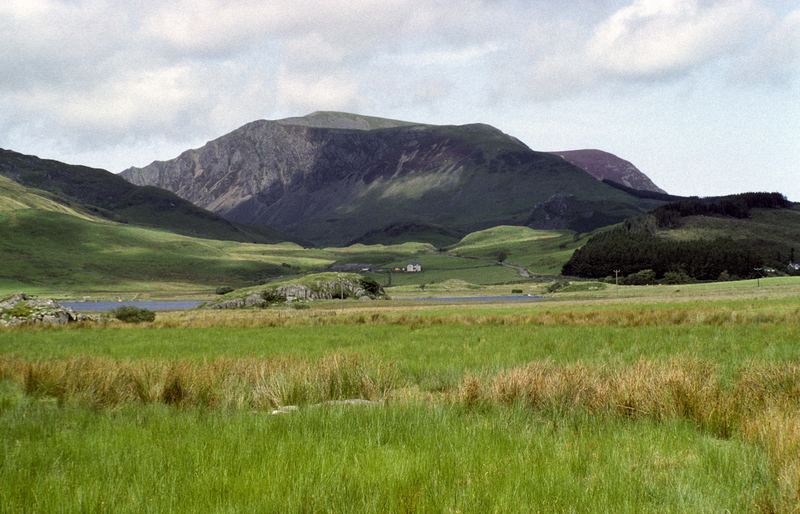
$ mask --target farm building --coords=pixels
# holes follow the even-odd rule
[[[422,268],[421,264],[417,263],[413,262],[415,263],[408,263],[405,269],[406,272],[421,272]]]

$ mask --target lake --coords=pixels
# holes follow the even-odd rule
[[[478,296],[456,297],[439,297],[417,298],[410,299],[410,301],[418,301],[422,302],[426,301],[443,302],[519,302],[530,302],[543,300],[545,298],[540,296],[511,295],[499,296]]]
[[[204,303],[200,301],[166,301],[144,300],[137,300],[135,301],[124,301],[120,302],[112,301],[59,301],[61,305],[68,307],[80,312],[108,312],[123,306],[131,306],[156,311],[176,311],[192,309]]]

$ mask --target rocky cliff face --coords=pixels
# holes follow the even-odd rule
[[[654,184],[651,179],[630,162],[610,153],[599,150],[588,149],[570,151],[552,152],[574,165],[582,169],[599,180],[609,180],[634,189],[663,193],[667,193]]]
[[[414,226],[416,239],[423,233],[418,227],[436,227],[430,234],[441,233],[442,227],[460,234],[500,224],[525,224],[533,208],[558,193],[571,194],[579,200],[608,200],[624,206],[621,213],[613,213],[617,221],[651,206],[646,200],[641,200],[593,179],[580,169],[557,156],[532,151],[518,140],[488,125],[432,126],[339,113],[316,113],[305,118],[253,122],[198,149],[184,152],[178,158],[124,171],[122,176],[137,185],[151,185],[167,189],[190,201],[240,223],[269,225],[318,244],[347,244],[368,236],[378,242],[382,231],[399,226]],[[570,228],[570,212],[565,212],[559,223]]]

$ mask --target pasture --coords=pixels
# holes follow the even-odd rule
[[[392,301],[367,304],[322,302],[305,311],[277,308],[253,311],[164,313],[151,324],[0,330],[0,503],[5,511],[282,511],[383,512],[438,511],[793,512],[800,498],[800,313],[796,280],[774,280],[761,284],[682,286],[680,295],[667,288],[633,288],[624,293],[606,290],[556,294],[553,301],[522,305],[418,305]]]

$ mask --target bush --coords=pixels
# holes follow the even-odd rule
[[[554,293],[565,288],[571,284],[567,281],[559,280],[547,286],[546,291],[549,293]]]
[[[266,302],[270,303],[277,303],[286,301],[286,297],[282,295],[275,289],[266,289],[261,292],[261,296]]]
[[[155,320],[156,314],[151,310],[129,306],[122,306],[110,312],[112,316],[121,321],[128,323],[151,322]]]
[[[25,303],[23,302],[19,302],[9,309],[3,312],[5,314],[11,317],[23,318],[27,318],[33,314],[34,310]]]
[[[523,292],[523,290],[521,289],[512,289],[511,292],[513,294],[522,294]]]
[[[360,278],[360,284],[363,289],[371,296],[379,296],[383,291],[382,287],[376,280],[366,277]]]
[[[218,295],[224,295],[234,291],[234,288],[233,288],[229,286],[221,286],[216,289],[215,292]]]
[[[508,257],[508,252],[504,250],[502,250],[497,253],[496,257],[496,261],[501,263],[506,261]]]
[[[663,278],[662,283],[671,285],[692,283],[696,281],[691,277],[683,270],[677,271],[672,271],[665,273]]]
[[[651,269],[646,269],[629,275],[620,281],[621,284],[626,285],[648,285],[656,283],[656,273]]]

